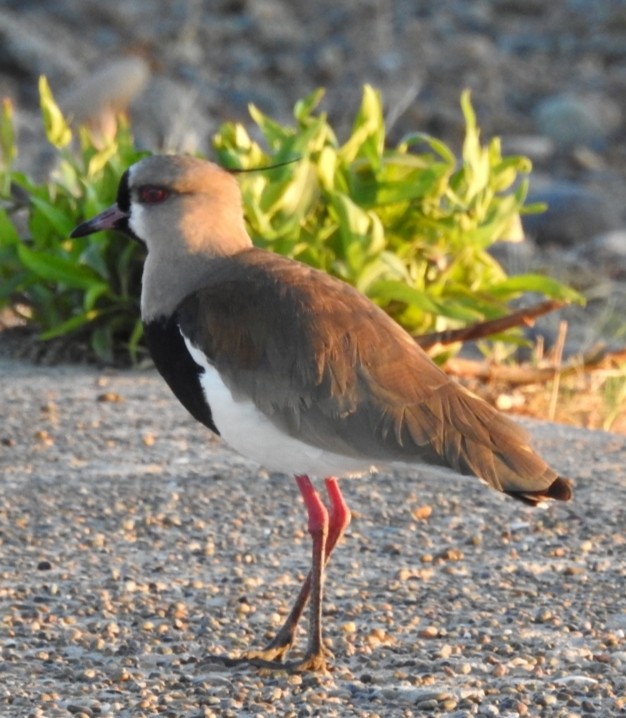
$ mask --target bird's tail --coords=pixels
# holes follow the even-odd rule
[[[571,499],[573,494],[572,483],[569,479],[561,477],[557,477],[547,488],[536,491],[514,492],[506,492],[511,496],[529,505],[535,506],[546,500],[551,500],[567,501]]]

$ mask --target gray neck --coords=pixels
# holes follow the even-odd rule
[[[211,260],[205,257],[188,255],[181,257],[171,266],[156,260],[150,251],[144,263],[141,297],[141,315],[144,322],[149,322],[155,319],[172,314],[185,297],[201,288]]]

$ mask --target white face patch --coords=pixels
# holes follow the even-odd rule
[[[338,477],[357,476],[370,473],[375,469],[371,461],[339,455],[307,444],[285,434],[249,400],[234,401],[231,391],[222,380],[219,373],[207,360],[203,353],[183,335],[188,350],[194,360],[204,371],[200,378],[205,397],[210,405],[214,422],[225,442],[242,455],[255,461],[269,471],[290,474],[305,474],[311,477]]]
[[[131,206],[131,210],[128,223],[130,228],[135,235],[148,245],[149,230],[148,230],[146,218],[146,208],[135,202]]]

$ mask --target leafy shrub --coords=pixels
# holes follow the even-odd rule
[[[482,147],[468,92],[461,99],[466,126],[461,163],[444,143],[424,133],[412,133],[392,149],[386,147],[382,104],[378,93],[367,85],[349,139],[340,145],[324,114],[314,114],[322,95],[320,90],[295,106],[296,127],[282,126],[251,106],[251,114],[268,148],[264,150],[240,124],[225,124],[213,140],[221,164],[251,169],[300,158],[297,162],[269,171],[243,174],[241,182],[248,221],[255,244],[297,258],[348,281],[382,306],[412,333],[439,331],[504,314],[509,301],[528,291],[568,300],[575,299],[576,293],[543,275],[523,275],[510,278],[487,250],[495,241],[521,238],[520,214],[526,195],[530,161],[520,156],[503,157],[498,138]]]
[[[471,322],[503,315],[510,300],[529,290],[565,300],[575,298],[575,293],[546,276],[528,275],[509,278],[487,251],[492,243],[519,235],[519,215],[525,199],[530,162],[523,157],[502,157],[498,139],[482,146],[468,93],[461,100],[467,129],[460,163],[444,143],[420,132],[410,135],[392,149],[386,147],[382,106],[378,93],[366,85],[350,137],[340,145],[325,115],[316,110],[322,95],[320,90],[295,105],[295,126],[279,124],[253,107],[249,109],[267,147],[263,149],[240,124],[224,124],[213,140],[219,163],[229,168],[256,169],[296,160],[272,169],[243,173],[240,177],[249,229],[256,244],[311,264],[354,284],[414,333],[452,328]],[[96,143],[83,127],[76,138],[54,102],[44,78],[40,84],[41,110],[48,141],[57,149],[58,161],[47,182],[39,183],[12,169],[15,147],[10,107],[6,103],[0,122],[0,141],[4,158],[0,173],[0,301],[25,304],[43,339],[64,336],[87,338],[94,355],[109,362],[123,350],[134,360],[140,346],[141,333],[137,305],[141,259],[139,246],[111,233],[69,241],[67,237],[74,225],[113,203],[120,174],[142,155],[134,147],[128,125],[121,120],[116,137]],[[26,213],[26,232],[18,231],[20,210]],[[12,186],[29,198],[21,204]]]
[[[41,110],[47,140],[57,151],[57,162],[47,181],[40,183],[11,168],[17,153],[15,145],[10,104],[5,101],[0,120],[0,138],[3,162],[0,172],[0,305],[17,302],[25,308],[27,318],[40,329],[42,340],[70,336],[87,341],[94,356],[105,361],[112,361],[124,353],[136,359],[142,324],[137,319],[141,266],[141,247],[114,233],[101,233],[96,236],[70,240],[69,233],[80,222],[105,208],[114,202],[119,179],[124,169],[144,155],[135,149],[128,125],[121,120],[116,137],[96,143],[85,129],[80,129],[76,138],[55,103],[46,81],[42,78],[40,85]]]

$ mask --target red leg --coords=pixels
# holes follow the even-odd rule
[[[341,493],[337,479],[332,476],[324,480],[330,503],[330,514],[328,515],[318,495],[307,476],[295,478],[303,497],[309,518],[309,531],[313,534],[323,528],[325,522],[324,515],[327,514],[327,536],[324,548],[324,566],[328,561],[331,553],[351,521],[350,511]],[[272,641],[264,649],[249,651],[245,659],[263,661],[280,661],[292,646],[296,629],[311,592],[313,573],[313,569],[302,584],[299,594],[287,619]]]
[[[324,545],[328,535],[329,519],[328,512],[308,476],[304,475],[296,475],[295,479],[305,504],[308,517],[308,529],[314,541],[318,535],[323,535],[324,539]]]
[[[301,587],[295,602],[287,618],[274,638],[261,650],[252,649],[240,658],[228,659],[227,663],[236,664],[246,661],[267,667],[280,666],[283,659],[293,644],[297,627],[313,588],[313,599],[311,605],[311,621],[309,629],[309,642],[304,660],[284,667],[296,670],[323,670],[325,666],[321,635],[321,602],[323,587],[323,570],[334,548],[350,523],[350,511],[341,493],[337,479],[331,476],[324,481],[330,504],[330,514],[326,509],[308,476],[295,476],[296,480],[306,508],[309,521],[309,530],[313,539],[313,565]],[[320,544],[323,544],[323,563],[319,567]],[[321,574],[318,586],[314,587],[315,573]]]
[[[329,533],[326,546],[326,561],[329,557],[336,544],[343,534],[349,525],[351,520],[351,513],[340,490],[338,482],[335,477],[330,477],[325,479],[326,490],[331,504],[331,510],[329,520]]]
[[[329,526],[328,512],[308,477],[304,476],[296,476],[296,482],[303,498],[308,515],[308,528],[312,538],[312,564],[310,574],[310,617],[307,648],[303,660],[293,667],[299,670],[316,670],[325,671],[326,667],[322,637],[322,606],[324,579],[324,568],[326,561],[326,541],[328,536]]]

